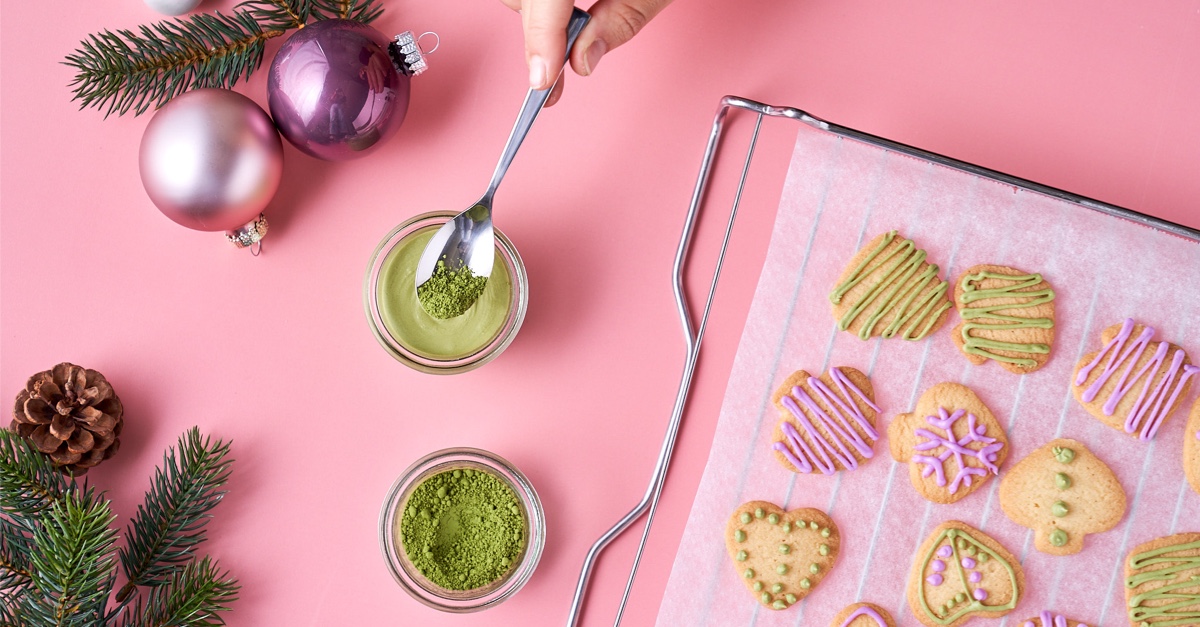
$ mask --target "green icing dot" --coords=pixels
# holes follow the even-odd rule
[[[1061,517],[1066,516],[1069,512],[1069,508],[1066,503],[1060,500],[1055,502],[1052,506],[1051,509],[1052,514],[1057,517]]]
[[[805,578],[800,581],[800,587],[804,589],[809,589],[811,586],[811,582],[806,578]]]
[[[955,595],[954,599],[955,603],[963,603],[966,599],[966,593],[960,592]]]
[[[750,579],[754,577],[756,572],[752,569],[746,569],[743,573],[744,578]]]
[[[765,515],[765,511],[761,508],[756,508],[754,512],[754,513],[755,518],[762,519]]]
[[[967,543],[965,539],[959,538],[957,541],[957,545],[958,549],[963,550],[965,550],[967,546]]]
[[[781,583],[776,583],[772,585],[771,590],[772,592],[777,594],[782,592],[784,587]]]
[[[767,517],[769,524],[778,524],[780,520],[778,514],[772,513]]]
[[[810,529],[815,530],[813,531],[818,530],[819,526],[817,522],[813,521],[809,523],[809,525]]]
[[[1063,447],[1053,447],[1053,453],[1057,461],[1066,464],[1071,463],[1075,457],[1075,453],[1072,449]]]
[[[746,540],[746,534],[743,530],[739,529],[735,531],[735,540],[738,542],[742,542]]]
[[[783,531],[786,533],[786,532],[790,532],[792,530],[792,526],[791,522],[784,522],[782,526]]]
[[[820,531],[820,535],[825,538],[828,538],[831,534],[831,532],[829,528],[822,528]]]
[[[763,603],[767,604],[771,603],[772,599],[771,593],[763,592],[760,597]]]
[[[988,553],[984,552],[979,552],[977,557],[977,561],[982,564],[988,561],[990,557]]]
[[[975,556],[978,552],[977,548],[973,545],[971,545],[967,547],[966,552],[969,556]]]
[[[817,563],[812,563],[809,568],[810,572],[814,574],[816,574],[820,572],[820,567]]]
[[[1056,547],[1064,546],[1068,541],[1068,535],[1062,529],[1056,529],[1050,533],[1049,540],[1052,545]]]
[[[797,599],[795,595],[790,593],[789,593],[785,595],[785,599],[789,605],[790,605],[795,603]]]
[[[759,581],[755,581],[753,585],[753,589],[757,592],[761,592],[763,590],[764,586],[763,582]]]
[[[746,551],[742,550],[737,553],[735,559],[740,562],[745,560],[749,557]]]
[[[821,556],[827,556],[830,550],[827,544],[822,544],[818,546],[818,551]]]
[[[778,574],[782,575],[787,573],[788,569],[787,565],[782,563],[776,566],[776,570]]]
[[[1067,474],[1059,472],[1055,476],[1055,482],[1057,487],[1061,490],[1065,490],[1071,487],[1072,483],[1070,478]]]
[[[747,512],[743,512],[739,517],[740,521],[744,524],[750,523],[752,519],[751,515]]]
[[[779,553],[786,554],[790,553],[790,546],[786,544],[780,544],[778,548]]]
[[[777,600],[772,603],[772,608],[778,610],[782,610],[788,607],[785,602],[781,600]]]

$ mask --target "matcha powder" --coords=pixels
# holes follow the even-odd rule
[[[443,319],[453,318],[463,314],[476,302],[485,289],[489,277],[475,276],[469,267],[465,266],[457,270],[452,270],[446,266],[443,260],[439,260],[430,278],[417,287],[417,296],[422,307],[434,318]]]
[[[414,566],[435,585],[451,590],[468,590],[483,587],[503,577],[520,556],[526,542],[525,523],[518,497],[503,480],[487,472],[470,469],[456,469],[428,477],[411,493],[402,517],[399,532],[402,546]]]

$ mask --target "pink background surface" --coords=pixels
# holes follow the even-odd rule
[[[1200,244],[1046,197],[804,127],[797,142],[766,261],[735,360],[706,470],[685,529],[658,622],[658,626],[827,625],[844,606],[863,600],[886,608],[901,627],[921,625],[907,606],[906,588],[918,546],[945,520],[959,520],[994,537],[1022,562],[1026,584],[1015,610],[994,625],[1014,625],[1049,608],[1093,627],[1127,624],[1123,619],[1123,558],[1130,548],[1164,535],[1200,531],[1200,497],[1189,488],[1181,463],[1187,413],[1198,393],[1194,382],[1151,442],[1140,442],[1090,416],[1072,397],[1073,372],[1084,354],[1100,350],[1100,331],[1131,317],[1156,329],[1156,338],[1182,346],[1196,361],[1200,292],[1172,289],[1180,276],[1200,274]],[[910,484],[909,465],[891,459],[887,429],[900,413],[913,411],[925,391],[941,382],[963,383],[976,393],[1007,434],[1007,458],[1000,466],[1001,478],[1033,450],[1058,437],[1079,440],[1114,471],[1128,495],[1128,511],[1110,532],[1088,535],[1079,554],[1059,558],[1033,550],[1033,532],[1011,521],[1001,510],[995,477],[955,504],[939,505],[923,499]],[[877,235],[894,228],[915,241],[953,284],[973,265],[991,263],[1041,273],[1055,290],[1055,336],[1049,361],[1035,372],[1018,377],[994,363],[971,366],[951,340],[960,316],[951,312],[944,326],[922,341],[862,339],[837,329],[827,296],[851,257]],[[873,457],[855,470],[830,476],[792,473],[779,464],[771,447],[780,414],[769,398],[785,378],[800,368],[816,375],[846,365],[869,375],[880,411]],[[830,572],[803,602],[783,613],[764,609],[745,588],[740,565],[729,559],[724,541],[726,522],[739,503],[763,499],[790,509],[812,507],[828,513],[838,526],[842,548]],[[1062,496],[1078,517],[1086,509],[1067,492]]]
[[[461,207],[475,198],[490,174],[525,89],[518,20],[497,2],[387,2],[381,30],[438,30],[443,40],[429,73],[416,80],[408,121],[388,145],[361,163],[320,163],[287,147],[283,187],[268,211],[273,226],[262,258],[231,250],[218,235],[188,231],[161,217],[142,192],[136,169],[137,145],[149,117],[103,119],[69,102],[70,69],[58,63],[87,33],[157,20],[138,0],[117,3],[3,3],[0,31],[0,397],[12,398],[28,375],[67,359],[106,372],[125,402],[128,423],[120,455],[90,476],[108,491],[122,520],[133,511],[164,448],[191,424],[233,441],[237,462],[227,501],[217,509],[208,551],[240,577],[245,589],[229,620],[232,625],[378,624],[519,625],[561,623],[586,546],[642,495],[673,399],[683,354],[669,288],[671,258],[714,107],[726,92],[804,108],[832,121],[1199,228],[1200,87],[1200,0],[1168,1],[1141,6],[1120,2],[877,3],[825,0],[755,3],[678,0],[629,46],[609,53],[591,79],[570,78],[564,101],[540,119],[497,197],[497,221],[525,257],[532,285],[529,315],[521,334],[504,355],[479,371],[448,379],[409,372],[375,344],[362,313],[360,280],[373,245],[394,225],[416,212]],[[443,615],[416,604],[391,581],[378,554],[375,520],[385,491],[404,466],[433,449],[460,445],[485,447],[513,460],[535,483],[547,508],[550,540],[538,572],[523,592],[499,608],[467,617]],[[731,364],[764,256],[795,132],[788,122],[769,123],[727,263],[684,431],[627,619],[632,626],[653,623],[710,445]],[[633,545],[630,538],[615,545],[601,565],[588,624],[609,622]],[[566,264],[554,239],[575,234],[577,261]],[[239,90],[265,104],[264,70]],[[234,2],[206,0],[201,9],[229,8]]]

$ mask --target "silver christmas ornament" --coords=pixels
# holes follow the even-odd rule
[[[177,16],[182,15],[194,9],[199,5],[201,0],[144,0],[145,4],[151,9],[163,14],[171,16]]]
[[[260,214],[275,194],[282,176],[282,142],[269,116],[255,102],[240,94],[226,89],[199,89],[182,94],[169,102],[157,112],[145,130],[140,147],[139,164],[142,182],[149,197],[164,215],[185,227],[205,231],[225,231],[231,241],[240,246],[255,246],[266,231],[266,221]]]

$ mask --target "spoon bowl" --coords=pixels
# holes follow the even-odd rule
[[[495,253],[495,242],[492,218],[492,202],[494,194],[520,146],[553,89],[553,84],[550,88],[528,92],[487,189],[479,200],[444,224],[429,241],[418,262],[414,284],[421,306],[432,316],[445,319],[461,315],[474,304],[492,270]],[[590,18],[590,14],[575,8],[567,27],[567,60],[576,39]]]

